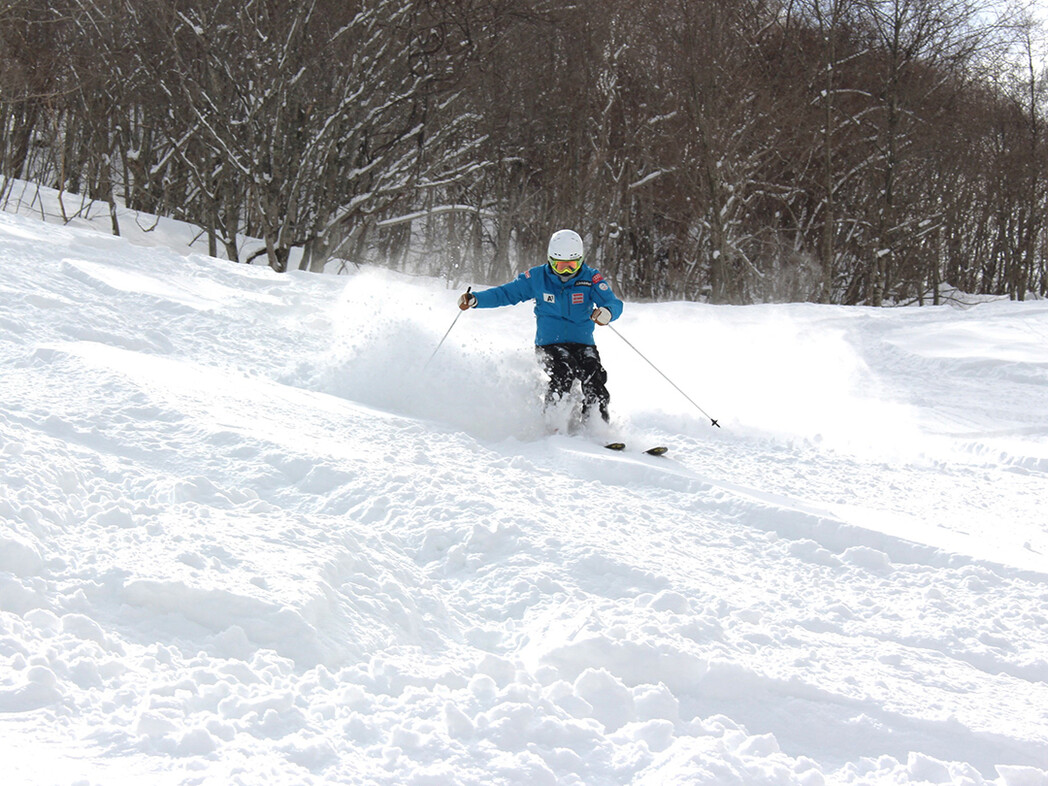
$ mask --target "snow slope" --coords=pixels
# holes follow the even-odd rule
[[[0,213],[0,755],[9,784],[784,784],[861,783],[1048,784],[1048,527],[1042,503],[1048,486],[1048,303],[987,302],[971,307],[880,310],[803,305],[631,304],[615,327],[723,425],[718,430],[609,330],[598,334],[617,421],[612,433],[637,446],[668,442],[672,459],[606,452],[588,438],[544,435],[529,307],[464,313],[429,367],[424,364],[456,315],[455,292],[438,283],[366,268],[346,277],[282,274],[204,257],[185,248],[175,224],[117,239],[87,225]]]

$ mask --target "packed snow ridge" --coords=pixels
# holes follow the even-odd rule
[[[528,306],[464,313],[429,366],[425,363],[456,315],[457,286],[366,268],[345,276],[284,273],[205,257],[189,248],[189,230],[171,222],[116,238],[40,202],[34,216],[0,212],[0,751],[8,784],[990,784],[1048,785],[1048,303],[987,301],[967,306],[883,309],[798,305],[627,304],[617,330],[723,425],[718,430],[612,332],[598,328],[598,344],[609,375],[614,423],[605,435],[546,436]],[[622,455],[599,447],[611,436],[631,445]],[[641,447],[669,444],[669,457],[643,456]]]

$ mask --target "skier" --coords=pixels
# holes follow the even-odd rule
[[[548,263],[530,268],[509,283],[479,292],[465,292],[458,300],[459,309],[500,307],[534,299],[536,320],[536,354],[549,380],[545,400],[546,410],[560,402],[570,391],[575,380],[579,380],[583,396],[581,411],[582,423],[586,422],[595,404],[605,424],[609,422],[608,408],[610,396],[606,387],[607,376],[593,339],[595,325],[605,326],[622,314],[623,305],[599,271],[583,264],[584,242],[574,230],[562,229],[552,234],[548,246]]]

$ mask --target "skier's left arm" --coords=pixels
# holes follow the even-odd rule
[[[609,283],[601,277],[599,281],[594,281],[592,295],[595,304],[595,308],[590,318],[599,325],[605,325],[621,316],[623,309],[623,302],[615,296]]]

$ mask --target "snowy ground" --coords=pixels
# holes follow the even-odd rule
[[[598,334],[620,435],[637,447],[666,442],[672,459],[610,453],[581,437],[543,436],[529,307],[464,313],[428,369],[424,364],[456,315],[456,290],[367,268],[350,276],[284,275],[188,253],[173,224],[144,233],[124,216],[125,239],[85,225],[0,212],[0,746],[5,784],[782,784],[861,783],[1048,784],[1048,526],[1042,503],[1048,489],[1048,302],[883,310],[802,305],[735,307],[630,304],[616,328],[723,424],[718,430],[609,330]]]

